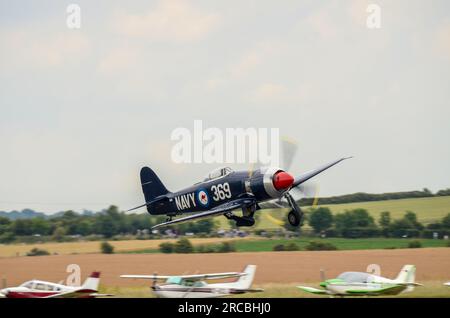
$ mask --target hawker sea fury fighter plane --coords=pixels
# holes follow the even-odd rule
[[[141,168],[140,177],[146,203],[130,210],[134,210],[146,206],[148,212],[152,215],[168,215],[167,221],[157,225],[153,228],[206,217],[222,215],[235,221],[237,226],[251,226],[255,223],[254,216],[255,211],[263,208],[261,204],[273,200],[286,199],[291,210],[288,215],[288,221],[293,226],[300,226],[303,213],[289,192],[323,171],[348,158],[341,158],[309,172],[294,177],[282,169],[273,167],[257,169],[253,171],[233,171],[230,167],[215,169],[202,181],[188,188],[175,192],[169,192],[153,170],[148,167]],[[199,213],[175,219],[171,219],[175,216],[195,212]],[[242,216],[235,215],[232,211],[238,209],[242,209]]]
[[[167,298],[214,298],[237,294],[243,294],[249,292],[262,292],[262,289],[251,289],[251,285],[253,281],[256,269],[256,265],[248,265],[243,272],[231,272],[207,274],[184,275],[178,276],[145,275],[121,275],[120,278],[145,279],[153,280],[152,290],[158,297]],[[228,283],[219,283],[209,284],[205,281],[212,280],[226,279],[229,278],[238,278],[237,281]],[[158,285],[157,281],[164,279],[165,283]]]
[[[93,272],[86,280],[82,286],[75,287],[38,280],[32,280],[24,283],[17,287],[11,287],[0,290],[0,297],[13,298],[91,298],[107,296],[113,296],[109,294],[98,294],[98,289],[100,273],[98,272]]]
[[[340,296],[369,296],[392,295],[396,295],[403,292],[413,291],[415,286],[422,286],[415,282],[415,271],[416,269],[414,265],[405,265],[395,279],[390,279],[363,272],[345,272],[341,274],[336,278],[323,281],[323,282],[319,285],[325,289],[319,289],[303,286],[298,286],[301,290],[315,294],[324,294]]]

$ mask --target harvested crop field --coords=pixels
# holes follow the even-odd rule
[[[416,281],[448,281],[450,277],[450,248],[421,248],[417,249],[379,250],[330,251],[268,252],[227,253],[219,254],[115,254],[109,255],[95,254],[5,258],[0,258],[0,277],[6,277],[8,285],[16,285],[33,278],[57,282],[63,280],[67,276],[66,267],[70,264],[77,264],[81,266],[83,279],[93,270],[102,270],[102,286],[137,286],[148,285],[148,282],[120,279],[119,274],[151,274],[155,272],[168,275],[201,273],[206,272],[239,271],[247,264],[254,264],[258,265],[255,284],[263,284],[274,283],[283,284],[297,282],[310,283],[320,281],[319,270],[325,268],[327,277],[332,277],[344,271],[365,271],[368,264],[379,264],[381,268],[381,275],[388,277],[395,277],[404,264],[413,264],[417,266]]]
[[[58,254],[62,255],[71,254],[98,253],[100,252],[100,241],[85,241],[81,242],[72,242],[60,243],[54,242],[30,244],[0,244],[0,257],[8,257],[23,256],[33,248],[43,249],[52,254]],[[158,239],[156,240],[133,240],[111,241],[108,242],[114,246],[116,252],[124,252],[143,249],[158,249],[159,245],[164,242],[170,242],[175,243],[177,239]],[[209,244],[227,241],[236,240],[239,238],[191,238],[190,240],[192,244],[196,245],[201,244]]]

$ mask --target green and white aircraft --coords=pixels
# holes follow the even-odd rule
[[[415,273],[416,269],[414,265],[405,265],[395,279],[390,279],[372,274],[363,272],[345,272],[341,274],[336,278],[325,280],[319,285],[324,289],[318,289],[305,286],[296,286],[304,291],[315,294],[333,295],[340,296],[369,296],[392,295],[396,295],[400,293],[413,291],[415,286],[421,286],[421,284],[415,283]]]

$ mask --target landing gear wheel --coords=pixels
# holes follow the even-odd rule
[[[300,224],[300,216],[296,211],[292,210],[288,215],[288,220],[291,226],[298,227]]]

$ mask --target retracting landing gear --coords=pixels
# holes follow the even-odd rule
[[[227,219],[233,220],[236,222],[236,226],[238,227],[242,227],[247,226],[247,227],[252,226],[255,224],[255,220],[254,220],[253,216],[256,210],[256,205],[252,205],[247,207],[243,207],[242,210],[243,216],[241,217],[235,215],[231,212],[226,213],[224,214]]]
[[[303,217],[303,213],[293,198],[288,192],[284,196],[287,200],[289,204],[289,206],[293,209],[289,212],[288,217],[289,224],[296,227],[300,225],[302,221]]]

